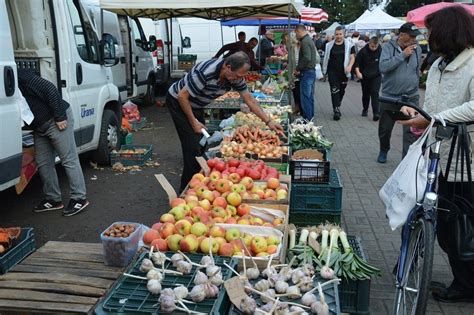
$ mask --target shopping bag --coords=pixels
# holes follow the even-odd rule
[[[386,213],[389,220],[390,227],[394,230],[405,223],[410,212],[416,204],[423,196],[427,181],[427,174],[429,159],[429,148],[423,152],[423,146],[426,140],[431,134],[434,119],[420,138],[410,146],[406,155],[380,190],[379,195],[386,207]]]
[[[315,67],[316,77],[317,80],[319,80],[323,78],[324,76],[322,72],[321,66],[318,62]]]

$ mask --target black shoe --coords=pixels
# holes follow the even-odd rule
[[[368,115],[368,111],[367,110],[363,110],[362,113],[361,117],[362,116],[363,117],[367,117]]]
[[[373,116],[373,121],[378,121],[380,117],[377,113],[376,115]]]
[[[334,112],[333,119],[336,121],[340,120],[341,116],[340,108],[339,107],[335,107],[337,108],[334,108]]]
[[[382,151],[380,151],[377,160],[378,163],[386,163],[387,161],[387,156],[388,152]]]
[[[45,199],[39,204],[33,208],[33,212],[37,213],[55,210],[59,210],[64,208],[62,201],[57,201],[47,200]]]
[[[84,209],[89,205],[89,202],[86,200],[75,200],[71,199],[69,203],[67,208],[63,210],[63,216],[72,216],[80,212]]]
[[[474,303],[474,294],[473,294],[467,290],[461,290],[450,287],[446,288],[436,288],[438,289],[432,291],[432,295],[434,299],[439,301],[448,303],[461,302],[465,302]]]

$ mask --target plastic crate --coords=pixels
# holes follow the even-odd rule
[[[102,232],[100,236],[103,246],[103,250],[104,264],[109,266],[113,266],[122,267],[127,266],[133,258],[137,252],[141,234],[141,225],[137,223],[127,222],[115,222]],[[107,230],[115,224],[126,224],[135,225],[135,230],[130,236],[126,238],[116,237],[108,237],[104,235]]]
[[[339,293],[338,288],[338,284],[334,283],[333,285],[325,286],[323,288],[324,295],[329,308],[329,314],[333,315],[337,315],[341,314]],[[237,307],[232,304],[228,314],[239,315],[243,314]],[[259,295],[253,293],[252,296],[256,301],[258,306],[264,304],[261,300]],[[317,277],[314,281],[315,286],[317,285],[318,281],[322,283],[326,281]],[[258,278],[258,279],[250,281],[252,285],[264,278]],[[291,302],[297,303],[301,303],[301,299],[292,299]],[[284,297],[279,300],[283,302],[289,300]],[[315,294],[319,300],[319,295],[316,290]],[[291,279],[288,285],[292,285]]]
[[[146,287],[147,281],[122,276],[117,283],[104,300],[102,307],[96,310],[96,314],[154,314],[159,313],[159,306],[154,305],[158,303],[159,295],[153,295],[149,293]],[[214,315],[223,314],[228,314],[230,302],[226,292],[222,284],[217,298],[211,299],[206,299],[200,303],[192,304],[186,304],[191,311],[201,312]],[[177,275],[166,275],[162,283],[162,288],[175,288],[177,283],[187,287],[190,292],[193,286],[194,277],[197,269],[194,265],[191,274],[179,276]],[[222,264],[225,261],[235,269],[237,262],[236,258],[215,256],[214,257],[216,265],[222,267],[223,280],[229,280],[232,276],[232,272]],[[143,259],[148,256],[148,252],[144,252],[139,257],[135,263],[128,269],[127,273],[140,276],[146,276],[146,273],[140,272],[139,268]],[[203,255],[199,254],[188,253],[187,256],[194,262],[199,263]],[[165,269],[169,269],[176,270],[168,260],[165,264]],[[166,255],[170,257],[175,253],[167,251]],[[187,314],[176,310],[173,314]]]
[[[266,162],[265,164],[270,167],[276,168],[279,173],[281,174],[288,175],[289,173],[289,164],[287,163],[276,163]]]
[[[370,304],[370,280],[342,280],[339,285],[339,292],[341,308],[341,312],[346,313],[363,315],[370,314],[369,308]],[[367,260],[361,244],[360,238],[353,236],[348,236],[348,240],[355,253],[365,260]]]
[[[195,61],[178,61],[178,70],[183,70],[188,72],[189,71],[194,67],[195,63]]]
[[[341,224],[341,211],[337,211],[331,212],[329,211],[324,213],[314,212],[290,212],[289,222],[299,227],[320,225],[319,224],[327,222]]]
[[[133,165],[144,166],[145,162],[152,159],[152,145],[122,145],[120,151],[115,152],[111,152],[110,154],[111,166],[118,162],[125,166],[135,166]],[[126,153],[121,151],[126,150],[136,150],[138,149],[143,149],[147,150],[143,153]]]
[[[140,130],[146,126],[147,120],[145,117],[141,117],[141,119],[139,120],[129,121],[130,124],[133,131],[136,131]]]
[[[189,54],[181,54],[179,55],[178,56],[178,61],[196,61],[197,59],[197,55]]]
[[[0,256],[0,275],[6,273],[19,263],[30,254],[35,251],[36,247],[35,234],[33,228],[22,228],[20,237],[14,241],[11,247],[7,252]]]
[[[330,162],[327,158],[327,154],[326,150],[320,150],[323,154],[323,161],[309,160],[290,160],[290,174],[292,177],[292,182],[299,183],[328,183],[330,178]]]
[[[269,63],[265,65],[271,70],[280,70],[282,66],[282,64],[280,63]]]
[[[337,212],[340,214],[342,203],[342,185],[337,170],[331,168],[330,175],[330,180],[328,184],[302,183],[292,183],[291,191],[292,190],[290,201],[290,213],[324,214],[328,213],[333,214]]]

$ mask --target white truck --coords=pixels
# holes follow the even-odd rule
[[[12,186],[19,181],[22,163],[22,134],[20,109],[18,100],[20,96],[17,79],[17,67],[34,69],[43,77],[56,84],[65,100],[70,104],[74,115],[75,127],[75,138],[79,153],[92,151],[96,162],[107,163],[109,159],[109,152],[120,144],[118,136],[121,118],[121,106],[119,90],[112,80],[112,67],[119,62],[115,52],[118,46],[113,36],[107,33],[100,37],[86,8],[79,0],[0,0],[0,40],[2,44],[0,53],[0,191]]]

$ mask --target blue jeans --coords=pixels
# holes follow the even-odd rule
[[[303,117],[308,120],[312,119],[314,115],[314,87],[316,78],[316,74],[314,69],[302,70],[300,76],[300,105],[303,110]]]

